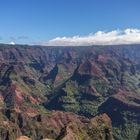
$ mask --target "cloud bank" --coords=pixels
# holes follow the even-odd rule
[[[41,45],[52,46],[77,46],[94,45],[111,45],[128,44],[139,44],[140,42],[140,29],[128,29],[130,28],[123,30],[114,30],[109,32],[99,31],[93,34],[89,34],[88,36],[82,36],[64,37],[58,37],[48,41],[49,42],[45,42],[41,43]]]
[[[11,45],[15,45],[16,43],[12,41],[13,42],[8,43]]]

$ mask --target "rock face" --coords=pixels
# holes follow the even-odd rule
[[[9,111],[8,115],[3,112],[2,116],[8,117],[1,120],[0,136],[2,140],[16,140],[14,139],[21,140],[39,140],[43,139],[54,140],[67,140],[71,139],[71,140],[94,139],[109,140],[113,140],[112,131],[111,121],[109,117],[105,114],[96,117],[92,119],[86,119],[88,118],[78,116],[71,113],[61,112],[55,112],[44,114],[37,114],[36,116],[32,117],[30,116],[26,113],[17,113],[14,109],[13,111]]]
[[[112,121],[113,127],[113,134],[116,139],[125,140],[135,140],[138,134],[140,127],[140,120],[139,122],[140,114],[140,45],[101,46],[71,47],[51,47],[29,46],[22,46],[18,45],[13,46],[0,44],[0,49],[0,127],[0,135],[3,140],[22,138],[28,137],[34,140],[45,139],[82,140],[87,139],[108,140],[113,139],[110,122]],[[75,114],[67,113],[67,112],[71,112]],[[106,115],[101,115],[105,113]]]
[[[109,139],[113,140],[113,138],[111,130],[111,121],[109,117],[105,114],[98,116],[90,120],[87,124],[87,127],[86,125],[88,135],[84,136],[84,130],[82,135],[82,132],[81,134],[81,138],[77,135],[73,134],[77,131],[78,134],[78,127],[76,128],[77,125],[72,123],[67,126],[61,130],[60,134],[57,138],[57,139],[68,140],[86,139],[103,140],[111,140]],[[81,128],[81,125],[80,126]],[[76,127],[73,127],[74,126]]]

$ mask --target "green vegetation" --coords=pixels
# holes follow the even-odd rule
[[[135,47],[129,46],[117,49],[117,46],[113,47],[88,47],[74,48],[57,47],[59,48],[51,47],[42,48],[40,47],[34,47],[34,48],[25,46],[17,48],[19,46],[11,47],[13,46],[8,47],[2,46],[0,50],[1,55],[0,71],[0,107],[1,111],[0,118],[0,123],[8,119],[6,112],[7,109],[17,112],[12,114],[10,118],[9,131],[0,124],[0,135],[10,132],[11,139],[14,139],[15,125],[20,117],[15,116],[20,112],[22,114],[26,113],[30,116],[32,116],[32,121],[37,120],[33,125],[25,126],[28,128],[22,128],[22,131],[28,131],[24,134],[28,136],[32,136],[32,138],[44,135],[52,138],[57,137],[49,123],[48,130],[41,121],[42,118],[35,118],[39,113],[48,115],[47,113],[59,111],[70,112],[90,118],[94,117],[98,114],[107,113],[112,120],[113,128],[113,134],[117,140],[131,140],[135,139],[140,128],[139,114],[140,100],[140,53],[139,47]],[[102,136],[106,135],[101,133],[107,131],[105,124],[99,121],[96,123],[94,122],[98,128],[92,130],[88,130],[86,125],[84,127],[85,131],[81,130],[80,132],[78,129],[75,125],[70,126],[75,128],[71,133],[80,139],[86,139],[85,137],[92,139],[95,133],[97,133]],[[72,130],[68,127],[65,127],[65,131]],[[57,127],[59,124],[53,120],[53,122]],[[25,116],[24,120],[28,124],[27,118]],[[90,136],[86,134],[90,132]],[[123,53],[127,51],[127,54]],[[42,131],[39,131],[40,127]],[[45,133],[45,129],[47,133]]]

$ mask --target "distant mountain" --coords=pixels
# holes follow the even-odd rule
[[[45,138],[59,140],[136,140],[140,129],[140,50],[140,45],[127,45],[105,46],[93,46],[71,47],[48,47],[34,46],[12,45],[5,45],[1,44],[0,47],[0,124],[0,138],[3,140],[14,140],[23,136],[27,136],[33,140],[39,140]],[[113,130],[111,125],[112,120]]]

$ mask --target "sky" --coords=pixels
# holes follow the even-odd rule
[[[125,43],[140,43],[140,15],[139,17],[140,9],[140,0],[0,0],[0,43],[6,43],[31,44],[54,45],[67,45],[65,44],[74,45],[83,45],[90,44],[88,45],[97,44],[112,44],[118,40],[118,44]]]

